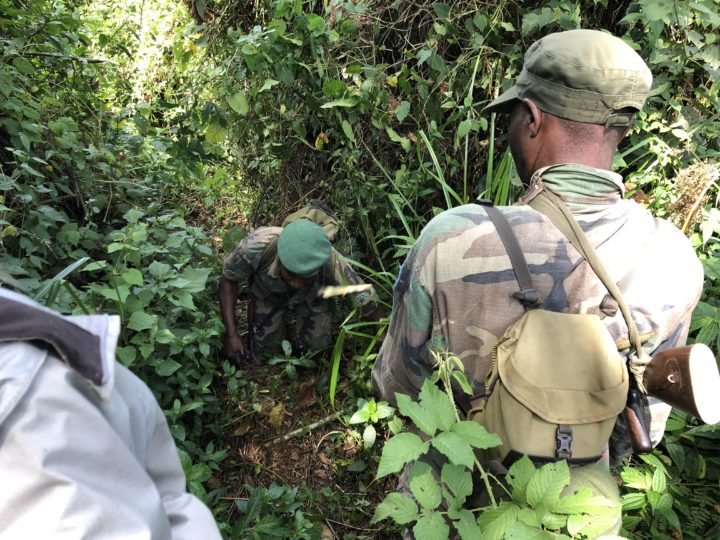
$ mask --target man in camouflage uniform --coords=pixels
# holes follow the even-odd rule
[[[219,292],[220,309],[226,331],[223,352],[229,358],[245,357],[249,352],[255,360],[278,352],[280,343],[285,337],[286,317],[292,312],[295,318],[294,335],[290,336],[295,354],[321,349],[330,345],[333,299],[319,297],[322,287],[338,285],[362,285],[363,281],[332,246],[322,228],[309,220],[300,219],[290,223],[285,227],[261,227],[251,232],[225,261]],[[247,284],[246,296],[250,301],[249,314],[250,352],[236,330],[235,307],[241,284]],[[366,318],[373,318],[378,311],[374,290],[370,289],[355,294],[354,304]]]
[[[649,354],[685,343],[692,312],[701,295],[703,270],[688,239],[669,222],[656,218],[634,201],[624,199],[623,178],[610,171],[617,146],[630,128],[634,113],[642,108],[653,78],[643,60],[624,42],[608,34],[586,29],[551,34],[532,45],[526,54],[523,69],[515,85],[487,106],[483,112],[509,113],[508,139],[516,167],[527,190],[518,205],[500,208],[516,234],[546,310],[569,313],[596,313],[602,318],[621,349],[628,347],[628,329],[618,307],[588,264],[548,218],[525,204],[545,188],[560,196],[568,206],[624,296]],[[446,349],[459,356],[476,395],[484,395],[483,382],[490,368],[492,347],[505,330],[524,314],[523,305],[511,296],[519,288],[509,258],[492,222],[481,205],[466,205],[438,214],[425,228],[404,263],[395,286],[393,310],[389,330],[371,375],[376,391],[394,404],[396,391],[415,396],[433,368],[431,349]],[[670,407],[658,402],[651,404],[653,444],[660,441]],[[610,445],[615,461],[629,448],[624,439]],[[458,403],[466,399],[458,392]]]

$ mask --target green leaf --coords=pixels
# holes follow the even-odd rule
[[[156,323],[156,316],[147,313],[143,311],[134,311],[130,317],[127,327],[133,330],[140,331],[149,329],[154,327]]]
[[[417,403],[412,401],[407,395],[398,393],[396,396],[399,412],[405,416],[409,417],[413,422],[421,431],[429,436],[433,436],[437,430],[437,418],[435,412],[428,407],[424,407]]]
[[[212,269],[208,268],[186,267],[180,275],[178,279],[173,280],[169,282],[170,286],[182,289],[190,293],[199,293],[204,291],[206,286],[207,280]]]
[[[472,493],[473,487],[473,482],[471,472],[463,466],[450,464],[444,464],[441,473],[441,480],[450,490],[458,501],[458,503],[462,505],[467,497]]]
[[[416,520],[418,516],[418,511],[416,502],[409,497],[400,493],[390,493],[385,498],[376,508],[371,523],[375,523],[384,519],[391,517],[397,524],[404,525]]]
[[[421,49],[416,55],[418,66],[419,66],[426,62],[431,55],[432,57],[433,52],[431,50],[427,49]]]
[[[433,474],[432,467],[426,463],[420,462],[416,462],[411,466],[408,478],[408,483],[412,493],[425,512],[436,509],[440,504],[442,500],[442,491]]]
[[[165,377],[172,375],[175,372],[181,367],[181,364],[174,360],[164,360],[161,364],[156,367],[156,371],[158,375]]]
[[[410,111],[410,103],[406,101],[402,101],[395,110],[395,115],[398,122],[402,122],[408,115]]]
[[[472,470],[474,463],[474,454],[470,445],[457,435],[451,432],[443,432],[432,439],[431,443],[435,448],[449,459],[451,463],[458,465],[463,465]]]
[[[136,269],[129,269],[121,275],[122,279],[129,285],[136,285],[141,286],[144,284],[142,275],[140,271]]]
[[[404,432],[394,436],[387,441],[383,448],[376,476],[378,479],[388,475],[399,472],[403,468],[405,464],[416,459],[428,450],[430,444],[422,441],[419,436],[412,433]]]
[[[441,540],[449,538],[450,530],[443,517],[439,512],[433,512],[429,514],[422,516],[413,527],[413,532],[415,540]]]
[[[393,129],[389,127],[385,127],[386,131],[388,135],[393,142],[397,142],[401,144],[401,145],[405,151],[409,151],[411,147],[409,139],[405,137],[401,136]]]
[[[448,395],[435,385],[428,380],[423,383],[419,397],[419,401],[423,407],[434,412],[434,414],[438,421],[438,428],[445,430],[450,430],[457,421],[457,417],[455,407]]]
[[[233,95],[226,97],[226,101],[233,111],[242,116],[245,116],[249,112],[249,108],[248,101],[246,95],[244,91],[239,91]]]
[[[204,132],[205,138],[210,142],[214,144],[218,144],[223,142],[227,134],[227,128],[223,127],[219,122],[211,122],[206,128]]]
[[[588,538],[597,538],[603,533],[617,525],[621,517],[620,513],[615,514],[593,515],[589,515],[585,514],[568,516],[567,527],[568,532],[573,538],[580,534]]]
[[[353,132],[352,127],[348,121],[347,120],[343,120],[341,124],[342,129],[345,135],[348,139],[349,140],[354,143],[355,141],[355,137]]]
[[[388,405],[386,401],[382,401],[377,404],[377,410],[376,412],[379,419],[384,419],[389,417],[394,414],[395,410],[394,408]]]
[[[457,131],[457,135],[460,139],[465,137],[471,131],[472,125],[472,119],[466,119],[459,124]]]
[[[574,494],[568,496],[562,497],[550,507],[553,512],[564,514],[577,514],[587,512],[588,505],[593,496],[592,493],[592,489],[588,487],[583,487]]]
[[[489,433],[486,428],[477,422],[469,420],[465,420],[452,424],[451,431],[459,436],[466,442],[472,446],[479,449],[486,449],[501,445],[503,441],[495,434]]]
[[[561,491],[570,483],[570,475],[568,466],[565,461],[544,464],[540,469],[536,471],[528,484],[527,491],[527,501],[529,505],[535,508],[541,504],[551,507],[559,498]]]
[[[363,433],[363,440],[365,448],[371,448],[374,444],[376,440],[376,431],[374,425],[367,425]]]
[[[267,78],[264,82],[262,86],[258,91],[258,93],[260,93],[271,89],[278,84],[279,84],[279,81],[273,79]]]
[[[477,524],[475,517],[468,509],[462,509],[457,514],[457,518],[454,519],[453,524],[459,534],[461,540],[477,540],[483,538],[481,529]]]
[[[652,483],[652,490],[663,493],[666,489],[666,477],[664,472],[659,469],[656,469],[653,474]]]
[[[350,98],[335,100],[321,105],[321,108],[326,109],[334,108],[339,107],[348,108],[355,107],[358,103],[358,99],[354,97]]]
[[[26,75],[31,75],[35,73],[35,69],[32,63],[26,59],[19,56],[14,59],[12,63],[15,68],[22,73]]]
[[[506,501],[502,501],[497,507],[486,510],[479,515],[477,522],[484,536],[480,537],[484,540],[503,540],[505,532],[511,525],[516,522],[519,510],[518,507]]]
[[[446,19],[449,17],[450,9],[450,5],[440,2],[436,2],[432,4],[433,8],[437,17],[441,19]]]
[[[647,503],[645,493],[629,493],[624,495],[623,495],[621,499],[623,511],[627,511],[641,509],[646,506]]]
[[[514,501],[520,504],[526,504],[527,500],[527,487],[529,483],[536,471],[536,467],[526,454],[521,458],[511,465],[506,476],[507,483],[512,489],[512,496]]]

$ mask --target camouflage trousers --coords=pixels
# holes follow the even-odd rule
[[[280,352],[282,339],[290,341],[293,347],[293,354],[298,356],[306,352],[320,350],[331,345],[332,323],[334,304],[331,300],[323,299],[291,305],[274,299],[254,297],[252,301],[254,310],[252,327],[250,331],[250,350],[253,357],[259,360]]]

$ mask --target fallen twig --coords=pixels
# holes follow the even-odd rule
[[[337,419],[342,415],[347,414],[347,411],[338,411],[322,419],[289,432],[282,436],[267,441],[262,444],[262,448],[267,448],[287,441],[295,437],[304,435],[309,432]]]

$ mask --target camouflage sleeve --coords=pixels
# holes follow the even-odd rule
[[[420,282],[412,264],[412,252],[401,269],[394,287],[393,309],[387,336],[384,341],[372,372],[372,383],[376,392],[391,403],[396,405],[396,393],[403,393],[415,398],[418,394],[424,380],[432,374],[432,367],[428,357],[428,344],[431,340],[432,328],[432,298]]]
[[[245,282],[257,269],[261,258],[265,249],[272,241],[276,239],[282,229],[278,227],[261,227],[253,231],[246,237],[241,242],[229,256],[224,260],[223,271],[223,276],[227,279],[234,282],[241,283]]]

